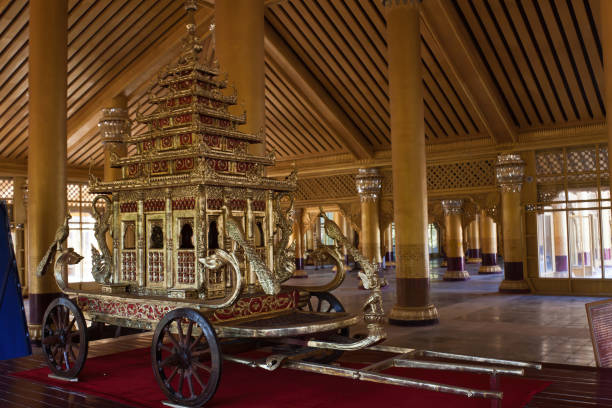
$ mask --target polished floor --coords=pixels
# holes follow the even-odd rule
[[[422,327],[388,326],[388,344],[424,349],[492,357],[584,366],[595,366],[594,358],[584,304],[603,298],[568,296],[512,295],[501,294],[497,291],[503,275],[477,275],[478,265],[467,264],[472,279],[461,282],[448,282],[441,279],[444,268],[432,267],[431,298],[438,310],[440,321],[437,325]],[[343,285],[333,292],[341,301],[348,311],[357,312],[367,295],[363,290],[357,289],[358,278],[356,273],[350,271]],[[389,285],[383,289],[385,311],[389,312],[394,304],[395,288],[394,268],[389,268],[384,272]],[[307,268],[308,279],[292,280],[296,284],[323,281],[332,272]]]

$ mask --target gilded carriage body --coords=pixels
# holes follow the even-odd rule
[[[157,107],[153,113],[137,117],[148,128],[143,133],[124,138],[134,152],[123,157],[112,155],[111,166],[121,168],[122,179],[109,182],[91,180],[90,192],[112,195],[112,215],[108,221],[112,232],[112,260],[103,266],[112,269],[113,291],[123,291],[122,286],[132,293],[183,298],[215,299],[224,297],[226,290],[232,286],[231,277],[226,271],[206,269],[198,260],[209,255],[219,248],[230,252],[237,248],[225,232],[223,206],[227,207],[231,216],[241,221],[246,237],[268,268],[273,269],[275,246],[281,242],[275,236],[274,202],[281,195],[295,190],[295,178],[280,181],[263,176],[265,167],[275,164],[273,155],[258,155],[250,153],[250,146],[263,143],[263,135],[240,132],[237,127],[246,122],[246,112],[239,116],[229,113],[228,107],[236,104],[236,92],[227,96],[227,81],[219,80],[217,68],[199,62],[196,54],[190,48],[174,66],[161,71],[157,85],[158,95],[149,94],[149,102]],[[248,292],[256,292],[258,283],[251,271],[251,264],[238,256]]]

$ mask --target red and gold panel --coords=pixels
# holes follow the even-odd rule
[[[160,139],[160,145],[161,149],[169,149],[173,147],[173,137],[171,136],[165,136]]]
[[[246,210],[246,200],[238,199],[232,199],[229,201],[229,205],[230,209],[235,210]]]
[[[136,255],[135,251],[123,251],[121,259],[121,276],[123,281],[136,282]]]
[[[177,198],[173,200],[172,201],[172,209],[175,210],[190,210],[195,208],[195,198],[193,197],[184,197],[180,198]]]
[[[254,163],[240,162],[236,162],[236,172],[241,173],[245,173],[249,171],[254,168]]]
[[[147,200],[143,202],[144,211],[147,212],[160,211],[164,211],[165,209],[165,200],[161,199],[150,199],[152,200]]]
[[[151,140],[146,140],[142,142],[142,150],[145,151],[153,150],[155,145],[155,143],[154,139],[149,139]]]
[[[221,146],[221,138],[217,135],[213,135],[205,134],[201,137],[203,137],[203,141],[207,144],[208,147],[215,148],[220,148]]]
[[[123,202],[125,203],[120,203],[120,212],[123,213],[130,213],[137,212],[137,203],[135,202]]]
[[[216,323],[248,317],[254,315],[258,315],[271,313],[275,313],[280,311],[293,309],[297,306],[299,295],[298,291],[280,293],[276,295],[264,295],[241,298],[231,307],[215,311],[209,318],[209,322]]]
[[[157,251],[149,249],[148,252],[147,272],[149,282],[154,282],[156,283],[164,281],[164,261],[165,259],[163,251]]]
[[[175,171],[180,172],[192,170],[194,167],[194,159],[190,157],[186,158],[184,158],[178,159],[174,161]]]
[[[254,200],[252,204],[252,209],[255,211],[265,211],[266,207],[266,202],[262,200]]]
[[[163,174],[168,172],[168,162],[164,160],[162,161],[156,161],[151,163],[151,172],[154,174]]]
[[[173,84],[172,87],[173,88],[177,90],[182,90],[190,88],[192,86],[193,82],[192,80],[185,80]]]
[[[187,251],[178,251],[177,256],[177,279],[178,283],[189,284],[195,283],[195,275],[196,271],[195,258],[195,254],[193,250]]]
[[[173,121],[174,125],[180,125],[187,124],[192,122],[192,117],[191,113],[187,113],[179,115],[178,115],[173,118]]]
[[[218,125],[223,128],[227,128],[231,126],[231,122],[229,120],[219,119],[218,120]]]
[[[143,168],[143,164],[141,163],[137,163],[135,164],[131,164],[125,167],[125,176],[128,177],[137,177],[141,175]]]
[[[153,128],[157,129],[161,129],[169,126],[170,124],[170,119],[168,118],[159,118],[161,119],[154,120],[152,123]]]
[[[192,145],[193,142],[191,133],[184,133],[179,135],[179,142],[181,146]]]
[[[190,95],[186,96],[185,96],[178,98],[178,104],[182,106],[183,105],[187,105],[192,103],[193,99],[194,98]]]
[[[211,125],[214,123],[214,119],[211,117],[204,115],[201,114],[200,117],[200,122],[207,125]]]
[[[207,199],[207,209],[212,210],[220,210],[223,205],[223,199],[216,199],[211,198]]]
[[[214,159],[206,159],[206,162],[210,167],[216,171],[227,172],[230,170],[230,162],[226,160]]]

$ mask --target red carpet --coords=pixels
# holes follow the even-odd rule
[[[344,408],[367,407],[407,407],[424,406],[429,408],[438,407],[490,407],[490,401],[395,386],[363,382],[317,374],[306,373],[285,369],[269,372],[223,361],[223,371],[218,391],[206,407],[218,408],[239,407]],[[87,361],[77,384],[52,380],[47,377],[50,372],[48,367],[15,373],[12,375],[98,396],[137,407],[162,407],[160,401],[165,399],[155,380],[151,366],[149,349],[139,349],[107,356],[92,358]],[[404,376],[473,388],[488,389],[488,376],[417,369],[394,368],[387,372]],[[513,377],[501,377],[501,388],[504,393],[503,408],[522,407],[538,392],[550,384],[542,381]]]

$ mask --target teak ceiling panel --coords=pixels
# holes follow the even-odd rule
[[[478,61],[483,81],[498,100],[512,132],[601,121],[605,119],[599,9],[600,0],[427,0],[441,3],[439,7],[458,28],[457,35]],[[364,140],[362,149],[385,150],[390,148],[387,54],[385,12],[380,0],[283,0],[271,2],[266,11],[266,24],[273,29],[337,107],[337,112],[345,114],[355,140]],[[185,15],[182,0],[68,0],[68,114],[70,119],[80,112],[96,110],[92,103],[111,84],[118,84],[124,70],[167,38],[169,32],[184,25]],[[467,84],[466,71],[460,68],[468,63],[445,47],[449,35],[441,35],[441,25],[421,24],[425,136],[428,143],[443,143],[482,138],[497,140],[490,127],[500,116],[491,115]],[[278,159],[283,160],[351,151],[347,137],[330,125],[329,110],[323,112],[284,71],[283,65],[266,54],[265,98],[267,148],[276,150]],[[28,0],[0,1],[0,158],[21,160],[27,157],[28,94]],[[71,166],[100,165],[104,158],[95,129],[87,129],[87,133],[69,148],[68,157]],[[141,113],[150,113],[154,107],[146,104],[146,89],[139,84],[133,88],[129,104],[130,115],[135,122],[135,109],[141,105]],[[208,37],[205,44],[206,56],[213,54]],[[133,133],[142,132],[143,125],[134,123]],[[100,101],[100,109],[109,101]]]

